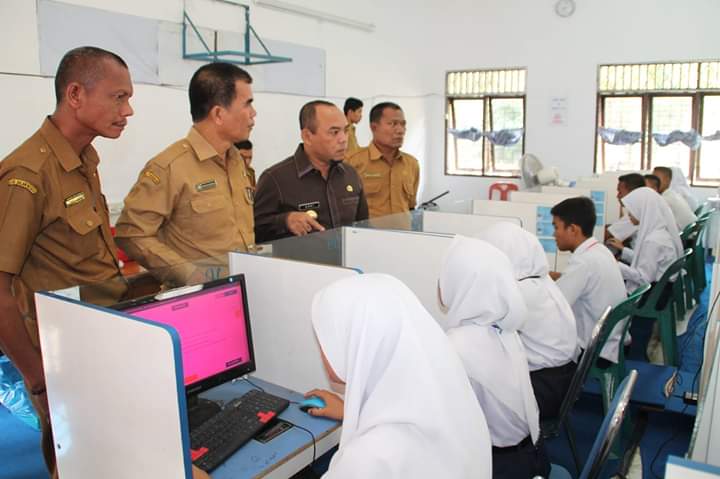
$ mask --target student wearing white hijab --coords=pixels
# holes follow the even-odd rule
[[[578,347],[576,321],[571,307],[561,291],[548,275],[549,271],[546,255],[537,237],[511,222],[499,222],[484,230],[479,238],[488,242],[506,254],[512,264],[516,281],[528,309],[528,314],[519,332],[527,354],[531,380],[540,411],[540,420],[556,417],[575,371]]]
[[[671,210],[678,230],[681,231],[690,224],[698,220],[686,199],[679,194],[671,187],[671,183],[676,179],[672,169],[667,167],[655,167],[653,173],[660,181],[660,186],[658,192],[667,203]]]
[[[320,396],[326,403],[326,408],[309,410],[311,414],[343,420],[339,447],[324,477],[328,479],[407,478],[472,478],[489,479],[491,475],[491,444],[484,414],[474,395],[462,364],[440,327],[405,285],[391,275],[367,274],[338,281],[318,292],[313,300],[312,321],[330,380],[345,384],[344,401],[329,391],[314,390],[306,394]]]
[[[539,414],[529,375],[527,356],[518,332],[528,315],[527,309],[514,277],[512,266],[504,253],[485,241],[456,236],[449,248],[442,266],[439,281],[440,302],[447,310],[447,334],[464,365],[477,398],[485,413],[493,445],[493,478],[523,479],[541,475],[547,477],[550,467],[543,445],[539,440]]]
[[[699,204],[697,198],[693,195],[692,191],[682,170],[678,167],[672,167],[672,178],[670,188],[683,198],[688,204],[688,205],[693,212],[698,208]]]
[[[634,190],[623,199],[623,203],[629,214],[632,222],[639,227],[634,250],[623,246],[619,241],[613,241],[613,245],[621,250],[621,256],[628,264],[619,263],[628,294],[644,284],[657,282],[668,267],[683,254],[683,248],[675,221],[669,207],[660,195],[650,188],[643,187]]]

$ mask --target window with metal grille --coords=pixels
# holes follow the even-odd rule
[[[512,69],[460,71],[448,72],[446,82],[446,122],[445,171],[447,175],[502,176],[509,177],[518,176],[520,171],[520,160],[524,152],[526,68],[514,68]]]
[[[620,170],[649,170],[656,166],[679,166],[693,186],[716,186],[720,179],[720,61],[693,61],[641,64],[601,65],[598,70],[598,97],[595,172]],[[632,138],[627,141],[612,141],[617,132],[629,133],[625,138]],[[670,134],[682,139],[663,146]]]

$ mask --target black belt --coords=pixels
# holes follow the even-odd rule
[[[530,436],[528,436],[519,443],[513,446],[501,447],[492,446],[492,454],[504,454],[517,452],[528,447],[529,446],[533,446],[533,444]]]

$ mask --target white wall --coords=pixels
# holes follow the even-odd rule
[[[718,0],[633,0],[577,1],[577,10],[571,18],[561,19],[553,13],[554,0],[398,0],[391,2],[376,0],[287,0],[297,4],[376,24],[376,30],[370,33],[253,6],[252,23],[262,37],[320,48],[326,50],[328,98],[340,104],[347,95],[359,96],[371,103],[389,98],[403,105],[409,124],[405,149],[421,161],[424,200],[448,188],[453,191],[444,204],[461,199],[487,197],[487,185],[496,180],[444,176],[444,72],[455,69],[524,66],[528,68],[526,151],[536,153],[546,164],[558,166],[565,178],[591,174],[593,163],[597,64],[606,63],[718,58],[716,24],[720,12]],[[35,2],[27,0],[1,0],[0,5],[0,43],[0,102],[9,120],[0,131],[0,157],[4,156],[35,130],[53,104],[51,80],[5,74],[35,74],[39,72]],[[185,90],[137,84],[133,105],[136,112],[121,140],[95,142],[103,160],[101,169],[108,198],[119,202],[148,158],[185,133],[190,124]],[[257,91],[258,122],[253,134],[259,171],[291,154],[299,139],[296,122],[298,107],[311,98]],[[75,4],[180,23],[183,0],[124,0],[66,0]],[[200,26],[223,29],[240,29],[242,9],[207,0],[187,0],[188,10]],[[550,98],[558,96],[567,98],[568,126],[550,126]],[[367,142],[369,135],[366,119],[358,130],[361,143]],[[715,193],[708,188],[698,190],[704,195]]]
[[[594,155],[597,65],[604,63],[642,62],[718,58],[717,20],[720,16],[720,3],[716,0],[610,0],[598,1],[578,0],[575,14],[568,19],[554,15],[553,0],[504,0],[490,1],[456,0],[444,3],[448,7],[442,10],[453,15],[451,20],[433,22],[433,35],[420,45],[428,73],[425,88],[438,93],[443,91],[444,71],[457,69],[524,66],[528,68],[527,92],[526,151],[536,154],[545,164],[557,166],[565,178],[592,174]],[[444,176],[443,171],[443,153],[444,101],[440,98],[429,100],[430,131],[438,132],[428,139],[427,155],[433,163],[427,188],[432,191],[452,190],[454,197],[486,196],[486,186],[496,180]],[[550,121],[550,101],[552,97],[567,97],[568,115],[567,126],[551,126]],[[714,189],[697,188],[696,192],[703,196],[716,193]],[[427,7],[422,15],[433,14]]]

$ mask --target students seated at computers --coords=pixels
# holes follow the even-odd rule
[[[546,255],[537,237],[510,222],[499,222],[485,230],[480,237],[505,253],[512,264],[516,281],[520,291],[528,308],[526,319],[518,331],[527,355],[531,380],[540,411],[540,419],[556,417],[576,369],[577,337],[575,318],[568,302],[548,274],[549,270]]]
[[[593,328],[607,307],[614,306],[624,300],[626,296],[625,286],[618,264],[610,250],[592,236],[596,220],[596,213],[593,201],[585,196],[565,200],[552,207],[554,233],[558,250],[572,252],[565,270],[562,274],[555,272],[550,273],[562,293],[570,304],[576,319],[578,344],[583,350],[587,348]],[[617,363],[620,337],[624,323],[619,323],[610,334],[601,352],[601,366],[606,360]]]
[[[457,236],[451,244],[441,268],[439,283],[439,300],[447,312],[445,327],[450,341],[461,358],[479,403],[485,413],[492,441],[493,478],[522,479],[548,475],[550,466],[539,436],[539,412],[530,379],[526,353],[518,332],[528,316],[528,311],[515,279],[513,268],[505,254],[485,241]]]
[[[629,264],[619,263],[620,269],[626,285],[626,291],[631,292],[644,284],[657,282],[668,267],[684,253],[678,230],[672,213],[666,202],[658,193],[647,187],[643,187],[634,190],[623,198],[623,203],[628,212],[630,221],[638,227],[637,237],[634,249],[630,249],[617,240],[610,240],[611,244],[620,250],[622,259]]]
[[[338,281],[317,293],[312,306],[312,321],[328,374],[333,382],[346,384],[344,401],[329,391],[313,390],[307,394],[321,397],[327,403],[324,408],[310,409],[310,414],[343,420],[339,449],[332,459],[325,478],[474,478],[487,479],[491,477],[491,449],[487,423],[470,386],[462,364],[442,330],[405,285],[393,277],[379,274],[366,274]]]

